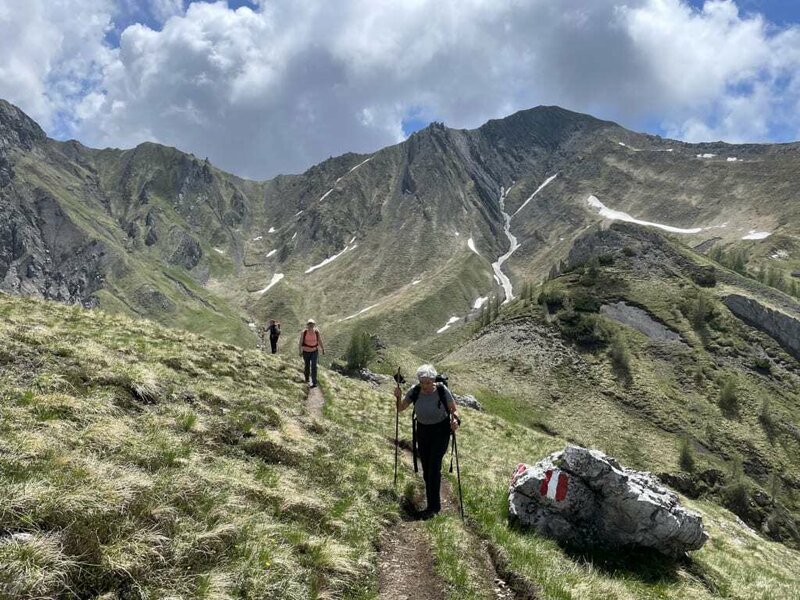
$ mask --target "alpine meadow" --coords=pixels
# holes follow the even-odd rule
[[[0,598],[80,600],[222,599],[475,600],[800,599],[800,143],[688,143],[556,106],[535,106],[463,130],[432,119],[380,150],[335,155],[301,172],[254,181],[218,168],[210,159],[147,140],[131,149],[92,148],[45,131],[21,102],[0,99]],[[290,10],[281,3],[218,2],[203,8],[247,16]],[[106,41],[119,37],[124,60],[135,31],[106,29]],[[183,12],[164,20],[163,32],[202,3],[180,2]],[[735,7],[732,0],[713,0],[695,14]]]

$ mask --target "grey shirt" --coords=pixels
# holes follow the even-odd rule
[[[415,406],[416,416],[419,423],[427,425],[435,424],[447,419],[449,415],[449,411],[447,407],[441,405],[438,391],[434,389],[433,393],[429,394],[424,394],[420,389],[420,394]],[[447,387],[444,387],[444,396],[447,402],[448,406],[452,407],[455,403],[453,396]],[[411,394],[414,386],[407,391],[404,399],[407,403],[411,404]]]

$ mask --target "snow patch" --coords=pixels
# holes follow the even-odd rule
[[[220,249],[215,247],[216,248],[213,248],[216,253],[223,255],[225,254],[224,250]]]
[[[320,202],[324,201],[327,196],[335,189],[332,187],[324,194],[319,198],[318,202]]]
[[[348,245],[353,243],[356,239],[356,235],[355,237],[354,235],[348,243]]]
[[[511,216],[506,213],[504,209],[505,199],[510,187],[508,191],[501,187],[499,201],[500,209],[504,219],[504,231],[509,240],[510,247],[508,251],[497,259],[492,265],[497,283],[503,287],[505,297],[503,304],[508,303],[513,297],[513,289],[510,279],[502,272],[502,265],[520,246],[516,237],[510,232]],[[543,188],[548,182],[545,182],[539,189]]]
[[[470,250],[479,256],[481,256],[479,252],[477,250],[474,241],[472,237],[471,236],[468,240],[467,244]]]
[[[356,248],[357,248],[357,244],[352,246],[348,245],[340,252],[326,259],[320,263],[311,267],[305,271],[306,275],[320,268],[325,266],[347,252]]]
[[[514,216],[522,210],[536,195],[558,176],[558,172],[547,179],[535,190],[515,212],[512,216]]]
[[[268,258],[276,254],[277,250],[278,249],[274,249],[267,253],[266,256]]]
[[[251,241],[258,241],[262,239],[264,237],[262,236],[258,236],[252,239],[254,240]]]
[[[789,257],[789,253],[785,250],[783,249],[779,249],[781,250],[778,250],[773,254],[771,256],[772,259],[788,259]]]
[[[373,158],[371,157],[370,157],[365,160],[351,168],[348,172],[349,173],[353,172],[354,171],[371,160]]]
[[[619,145],[625,147],[626,147],[626,144],[622,142],[618,142]]]
[[[704,231],[715,229],[726,228],[728,224],[727,222],[719,225],[708,226],[703,228]]]
[[[735,162],[739,160],[738,158],[734,157],[727,157],[726,160],[728,162]]]
[[[759,240],[764,239],[771,235],[771,232],[759,232],[754,230],[750,230],[749,233],[741,238],[743,240]]]
[[[378,306],[381,303],[376,303],[353,314],[340,320],[341,321],[346,321],[354,318]]]
[[[303,210],[298,211],[295,215],[295,217],[301,215],[303,212]]]
[[[412,281],[410,285],[416,285],[420,283],[422,281],[419,279]]]
[[[270,233],[275,233],[275,231],[276,231],[274,227],[270,227],[270,228],[267,233],[272,234]]]
[[[276,273],[272,278],[270,282],[264,289],[260,290],[255,293],[263,294],[265,293],[284,278],[284,274],[280,273]]]
[[[716,157],[716,154],[709,153],[705,153],[703,154],[697,154],[696,157],[699,158],[704,159],[708,159]]]
[[[461,320],[460,319],[460,318],[456,316],[452,316],[442,328],[438,329],[436,333],[438,334],[443,332],[450,328],[451,325]]]
[[[297,236],[297,232],[295,232],[292,237],[291,240],[294,240]]]
[[[476,310],[481,308],[488,300],[488,296],[486,297],[480,297],[475,300],[473,308]]]
[[[691,234],[702,232],[702,228],[684,229],[658,223],[650,222],[637,219],[624,212],[611,209],[607,207],[597,198],[592,194],[587,200],[590,206],[598,209],[600,215],[607,219],[624,221],[657,228],[674,233]]]
[[[458,231],[455,231],[454,235],[457,237],[460,235]]]

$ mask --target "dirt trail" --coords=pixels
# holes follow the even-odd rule
[[[435,600],[447,598],[446,583],[435,573],[434,554],[424,523],[408,517],[384,532],[380,539],[378,564],[379,576],[379,599],[384,600]],[[485,543],[468,531],[471,538],[471,545],[477,549],[475,565],[483,582],[485,597],[497,600],[520,600],[527,597],[515,593],[498,573]],[[440,491],[443,513],[458,517],[459,503],[449,481],[443,476]],[[413,469],[408,444],[401,441],[403,468]],[[414,497],[411,501],[410,511],[418,510],[424,499]]]
[[[435,570],[434,553],[424,523],[413,519],[411,514],[419,510],[423,502],[421,498],[410,499],[412,504],[402,520],[382,533],[379,539],[378,574],[379,600],[438,600],[447,598],[447,586]],[[480,572],[480,578],[484,583],[486,598],[497,600],[526,600],[534,596],[516,593],[498,573],[498,566],[485,542],[467,530],[471,537],[473,547],[478,548],[476,566]],[[457,516],[459,512],[459,503],[448,479],[443,476],[440,491],[443,513]],[[306,404],[309,414],[321,420],[325,401],[321,388],[309,388]],[[401,440],[400,444],[403,468],[413,469],[409,442]],[[449,461],[449,455],[444,462]]]
[[[322,418],[322,410],[324,403],[324,396],[319,386],[309,389],[306,404],[308,410],[311,415],[316,418]]]

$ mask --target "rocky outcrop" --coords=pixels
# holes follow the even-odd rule
[[[457,404],[464,407],[479,411],[483,411],[484,410],[482,406],[478,400],[474,396],[470,395],[464,395],[464,396],[453,394],[453,396]]]
[[[0,291],[23,295],[28,295],[70,303],[78,303],[89,307],[97,305],[95,294],[103,285],[109,257],[106,246],[101,242],[89,239],[76,227],[60,207],[57,201],[45,192],[39,191],[34,199],[18,198],[12,185],[5,196],[0,196],[0,214],[4,215],[0,223]]]
[[[609,318],[623,324],[631,327],[641,332],[654,341],[679,342],[683,341],[680,335],[666,326],[652,318],[649,313],[638,307],[629,305],[623,301],[619,301],[614,303],[603,305],[600,310],[600,313]]]
[[[731,312],[744,322],[762,331],[780,343],[791,355],[800,361],[800,321],[782,312],[766,307],[755,299],[736,294],[732,294],[722,300]]]
[[[708,538],[699,515],[683,508],[674,493],[664,488],[652,474],[622,467],[615,459],[597,451],[575,446],[567,446],[564,451],[554,453],[533,465],[520,464],[513,476],[509,490],[509,516],[521,525],[530,527],[565,544],[582,548],[613,548],[636,547],[653,549],[669,556],[677,557],[702,547]]]

